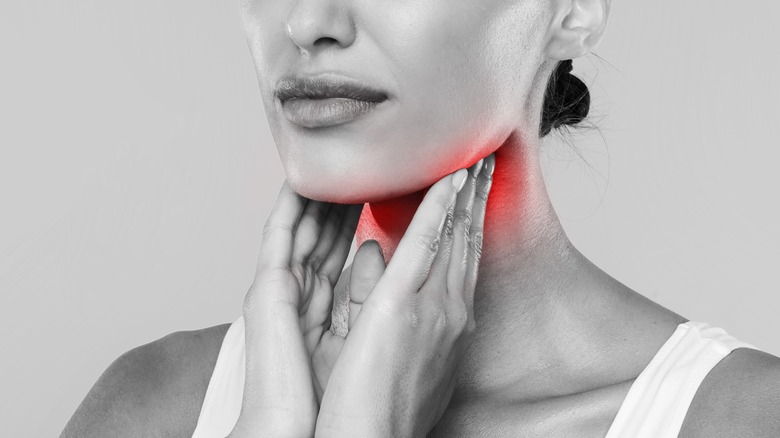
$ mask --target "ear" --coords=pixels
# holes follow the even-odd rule
[[[594,49],[602,38],[607,22],[611,4],[611,0],[552,0],[553,15],[547,35],[545,51],[548,58],[559,60],[573,59],[585,55]]]

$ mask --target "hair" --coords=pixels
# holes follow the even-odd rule
[[[587,86],[577,77],[571,74],[572,68],[572,59],[559,62],[552,74],[548,82],[544,97],[542,115],[540,127],[540,137],[544,137],[554,129],[567,125],[576,125],[587,117],[590,105],[590,95]]]

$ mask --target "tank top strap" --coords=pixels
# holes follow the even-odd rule
[[[676,438],[695,393],[709,371],[724,357],[737,348],[757,348],[752,345],[734,338],[722,329],[702,322],[689,321],[679,325],[675,331],[656,353],[651,361],[635,380],[628,392],[605,438]],[[237,421],[241,408],[245,375],[245,334],[243,317],[239,317],[229,328],[224,338],[203,402],[193,438],[210,438],[227,436]]]
[[[724,329],[711,326],[705,322],[689,321],[679,325],[675,331],[657,352],[651,361],[635,380],[628,392],[605,438],[677,438],[687,412],[697,390],[709,371],[724,357],[737,348],[757,348],[752,345],[741,341],[728,334]]]
[[[194,438],[223,438],[230,433],[238,419],[242,404],[245,373],[245,338],[244,321],[242,316],[232,323],[225,335],[217,359],[216,364],[208,385],[195,430],[192,436]]]

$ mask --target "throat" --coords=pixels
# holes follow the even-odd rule
[[[376,240],[380,246],[385,259],[385,263],[389,262],[420,204],[428,190],[426,189],[385,201],[365,204],[356,231],[356,242],[358,247],[367,240]]]

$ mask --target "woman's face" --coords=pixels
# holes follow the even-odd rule
[[[264,107],[288,180],[296,191],[315,200],[348,203],[375,202],[424,189],[446,174],[469,165],[496,150],[514,129],[539,129],[535,126],[525,126],[527,96],[537,84],[549,6],[542,0],[243,0],[242,15],[260,86]],[[305,77],[350,78],[382,91],[386,98],[367,112],[347,122],[321,127],[288,115],[296,111],[288,100],[284,108],[276,93],[281,79],[289,75]],[[298,108],[305,115],[311,107]]]

